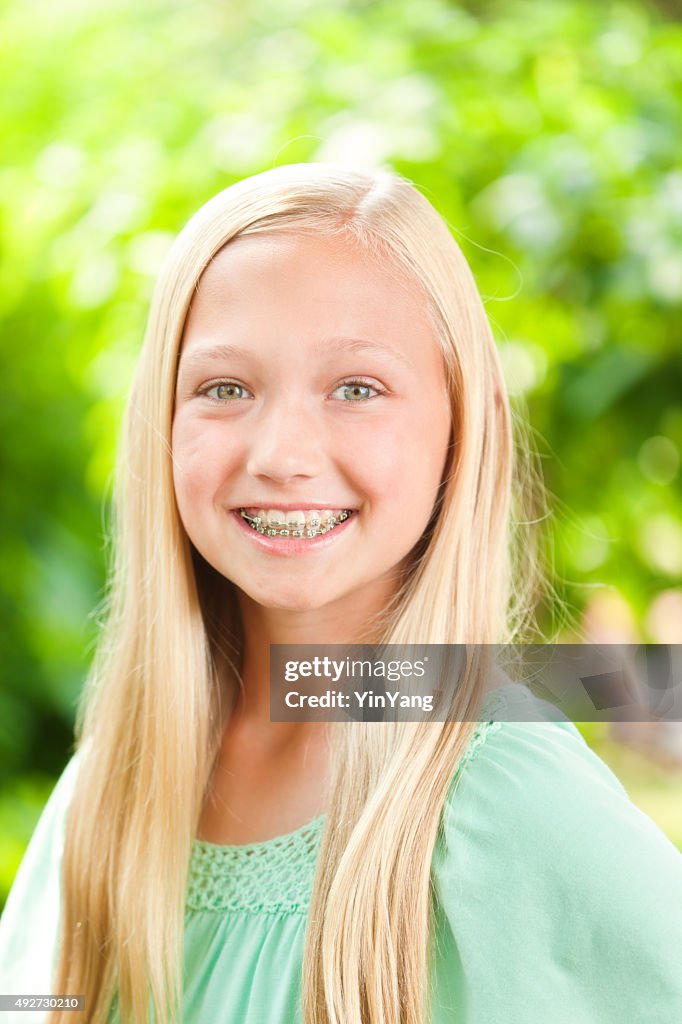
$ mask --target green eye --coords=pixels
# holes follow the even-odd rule
[[[247,393],[247,389],[243,386],[234,382],[227,381],[215,384],[205,390],[204,394],[213,400],[223,402],[241,399],[245,397]]]
[[[343,385],[344,397],[349,400],[362,400],[370,397],[371,388],[367,385],[357,384]]]
[[[340,384],[332,393],[334,395],[340,392],[343,400],[349,402],[358,402],[367,401],[381,394],[378,388],[362,381],[356,380],[348,380]]]

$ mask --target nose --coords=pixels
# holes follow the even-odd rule
[[[285,483],[297,477],[312,478],[320,473],[325,455],[320,419],[310,410],[304,408],[301,400],[281,398],[277,403],[262,411],[257,420],[251,422],[246,469],[252,477],[266,477],[279,483]]]

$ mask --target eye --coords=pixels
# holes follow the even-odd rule
[[[250,393],[244,386],[234,381],[219,381],[203,388],[200,393],[213,401],[224,403],[246,398]]]
[[[355,379],[350,379],[342,382],[332,391],[332,396],[341,391],[342,400],[349,402],[361,402],[370,400],[384,393],[382,389],[376,385],[363,380]]]

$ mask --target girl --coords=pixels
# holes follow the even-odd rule
[[[129,408],[116,483],[117,542],[108,618],[77,721],[75,753],[44,812],[10,896],[0,944],[3,990],[84,995],[86,1021],[303,1024],[617,1024],[682,1020],[682,857],[638,809],[570,723],[505,721],[504,702],[514,687],[502,687],[478,725],[473,721],[486,672],[474,657],[469,688],[456,691],[447,723],[276,723],[269,721],[268,656],[270,643],[491,643],[520,639],[528,619],[521,583],[532,579],[532,551],[523,565],[512,520],[514,475],[510,409],[489,325],[466,262],[442,220],[415,188],[387,172],[370,175],[322,165],[282,167],[241,182],[206,203],[180,234],[161,272]],[[73,1021],[72,1011],[56,1009],[47,1018],[52,1024]]]

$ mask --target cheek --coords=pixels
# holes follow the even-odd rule
[[[365,491],[384,506],[401,505],[405,517],[416,518],[428,517],[433,507],[446,463],[451,430],[449,404],[435,409],[413,408],[375,425],[371,431],[362,431],[348,446],[349,465],[354,467],[355,476],[362,475]]]
[[[190,507],[196,504],[199,497],[203,500],[218,486],[220,478],[229,472],[228,457],[231,449],[220,443],[219,432],[211,428],[211,424],[187,420],[177,417],[174,423],[172,433],[173,475],[175,490],[180,506]]]

